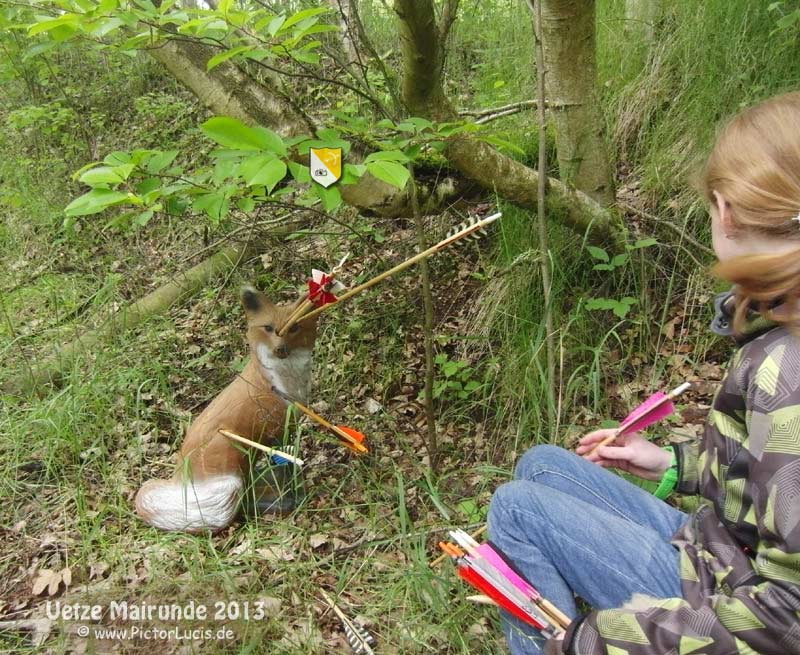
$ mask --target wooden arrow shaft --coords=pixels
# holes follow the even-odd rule
[[[337,426],[331,423],[315,412],[298,401],[292,401],[296,407],[310,418],[323,427],[333,432],[342,439],[351,444],[361,452],[367,452],[366,447]]]
[[[318,308],[301,317],[298,322],[306,320],[318,315],[327,308],[342,302],[392,276],[404,270],[464,237],[476,231],[482,229],[502,215],[498,213],[484,219],[465,229],[445,239],[425,250],[417,254],[386,271],[343,294],[335,301]]]
[[[262,451],[272,456],[276,456],[281,457],[294,464],[300,467],[304,466],[304,460],[284,452],[263,445],[257,442],[248,439],[230,431],[223,429],[217,430],[224,436],[233,440]]]

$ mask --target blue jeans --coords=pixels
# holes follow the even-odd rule
[[[658,598],[682,597],[679,573],[679,552],[670,542],[672,535],[688,520],[688,516],[613,473],[559,447],[543,445],[530,449],[517,464],[514,480],[499,487],[492,498],[488,519],[490,538],[517,566],[542,595],[573,619],[577,614],[575,594],[597,609],[619,608],[637,592]],[[542,652],[543,639],[537,631],[502,611],[504,633],[513,655],[537,655]]]

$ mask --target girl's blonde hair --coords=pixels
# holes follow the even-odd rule
[[[730,205],[732,228],[744,235],[753,234],[797,242],[797,249],[782,254],[741,256],[717,264],[713,270],[714,274],[737,285],[737,304],[734,325],[739,332],[749,309],[756,309],[771,319],[794,330],[800,330],[800,211],[800,91],[774,97],[739,113],[723,128],[706,163],[701,180],[701,190],[710,204],[716,202],[713,192],[719,192]],[[784,305],[779,311],[771,311],[778,304]]]

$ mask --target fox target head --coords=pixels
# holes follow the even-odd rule
[[[316,317],[307,321],[296,323],[282,336],[277,336],[277,331],[286,321],[297,306],[303,300],[287,305],[275,305],[263,293],[248,285],[241,290],[241,299],[248,322],[247,337],[252,352],[261,358],[261,353],[268,353],[270,357],[285,359],[296,351],[310,351],[313,347],[316,336],[317,321]]]

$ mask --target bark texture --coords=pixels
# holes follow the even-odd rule
[[[403,90],[404,100],[412,114],[440,120],[457,120],[456,114],[444,95],[441,84],[439,39],[431,0],[396,0],[394,7],[401,24],[400,28],[404,68]],[[539,173],[500,152],[490,145],[468,136],[457,136],[449,141],[445,154],[456,169],[485,188],[518,205],[533,209],[537,206]],[[621,238],[621,229],[616,215],[587,194],[557,180],[548,179],[548,208],[557,215],[562,216],[566,224],[580,233],[585,233],[591,227],[590,240],[594,242],[618,242]]]
[[[151,56],[165,66],[175,78],[192,91],[204,105],[216,114],[233,117],[251,125],[264,125],[284,136],[292,136],[305,133],[312,134],[316,126],[304,119],[296,109],[285,99],[248,75],[233,62],[225,62],[208,71],[206,67],[208,60],[218,52],[214,48],[191,40],[168,39],[148,51]],[[273,77],[274,88],[279,88],[280,82]]]
[[[563,182],[585,193],[603,206],[611,206],[615,200],[614,186],[604,129],[605,125],[598,101],[596,54],[595,0],[539,0],[542,4],[542,38],[546,76],[546,91],[556,129],[556,140],[560,177]]]

